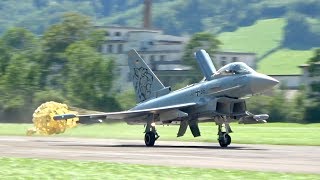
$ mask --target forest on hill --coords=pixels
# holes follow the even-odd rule
[[[163,29],[166,33],[176,35],[190,35],[196,32],[209,31],[215,34],[226,32],[234,31],[241,27],[249,26],[262,19],[281,18],[286,18],[285,34],[282,43],[283,46],[293,49],[307,49],[320,46],[320,4],[318,0],[285,0],[281,1],[265,0],[187,0],[177,0],[173,1],[169,0],[153,0],[153,28]],[[59,22],[60,18],[67,12],[73,11],[90,16],[99,25],[107,25],[114,24],[128,26],[141,26],[142,22],[142,16],[143,0],[26,0],[22,1],[16,0],[0,1],[0,24],[0,34],[9,28],[15,26],[24,27],[37,34],[41,34],[52,24]]]

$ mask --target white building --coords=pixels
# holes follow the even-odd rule
[[[128,78],[129,69],[127,64],[127,52],[134,47],[142,57],[153,70],[172,68],[172,69],[181,67],[181,59],[184,47],[188,39],[187,38],[168,35],[164,35],[161,30],[148,29],[140,28],[129,27],[113,26],[105,26],[97,28],[105,28],[108,32],[106,35],[106,40],[102,47],[101,51],[106,54],[115,56],[116,60],[117,69],[117,73],[119,77],[118,81],[122,83],[117,85],[116,89],[122,90],[126,88],[125,84],[129,84],[130,78]]]

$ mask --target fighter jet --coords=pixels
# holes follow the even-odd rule
[[[201,135],[198,123],[205,122],[214,122],[218,127],[218,141],[221,147],[226,147],[231,144],[231,138],[229,134],[232,133],[230,122],[238,121],[244,124],[261,123],[265,123],[269,117],[267,114],[255,115],[247,111],[246,102],[246,97],[264,92],[264,91],[272,88],[280,82],[269,76],[256,72],[244,63],[238,62],[227,64],[217,71],[213,64],[211,59],[205,50],[198,50],[195,54],[195,58],[199,65],[204,77],[199,83],[192,84],[176,91],[172,91],[170,86],[166,88],[146,63],[136,51],[133,49],[128,52],[128,63],[136,95],[137,105],[130,110],[118,112],[110,112],[95,114],[88,114],[84,115],[70,114],[58,115],[54,116],[54,120],[62,120],[70,118],[78,117],[80,122],[84,122],[90,120],[106,120],[110,119],[117,120],[122,120],[129,124],[145,124],[145,132],[144,140],[146,146],[154,146],[156,140],[160,137],[156,129],[156,125],[163,124],[180,124],[177,137],[183,136],[189,125],[192,135],[196,137]]]

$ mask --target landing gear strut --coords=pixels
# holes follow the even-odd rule
[[[156,140],[160,137],[157,132],[155,127],[155,123],[153,123],[157,120],[158,116],[159,115],[154,115],[151,117],[147,119],[149,119],[146,125],[144,141],[145,141],[145,145],[149,147],[155,146],[154,145]]]
[[[226,147],[231,144],[231,136],[228,134],[232,132],[232,131],[229,124],[223,124],[218,125],[218,140],[221,147]],[[225,131],[222,130],[224,127]]]

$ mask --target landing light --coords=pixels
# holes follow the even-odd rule
[[[156,124],[154,122],[150,124],[152,125],[150,126],[155,127]]]

